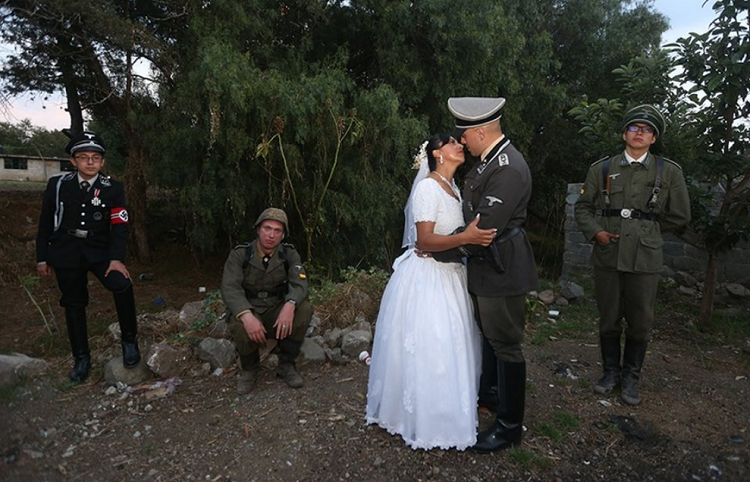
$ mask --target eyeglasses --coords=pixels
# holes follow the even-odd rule
[[[103,158],[103,156],[99,155],[88,156],[82,155],[76,155],[74,157],[77,162],[81,162],[86,163],[90,161],[91,162],[97,164],[102,162]]]
[[[639,126],[632,124],[627,126],[627,131],[632,132],[634,133],[639,132],[646,134],[653,134],[655,133],[655,129],[653,127],[649,126]]]

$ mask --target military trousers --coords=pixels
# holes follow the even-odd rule
[[[125,291],[132,285],[132,281],[117,271],[111,271],[106,277],[105,274],[111,262],[107,260],[91,263],[83,258],[77,268],[53,268],[61,293],[60,305],[65,308],[72,308],[77,309],[86,307],[89,301],[88,282],[88,273],[91,272],[96,276],[106,289],[114,293],[119,293]]]
[[[296,305],[291,334],[284,339],[302,343],[311,320],[313,312],[312,306],[308,301],[304,301]],[[230,332],[238,353],[242,356],[250,355],[256,352],[260,347],[258,344],[251,340],[244,328],[243,324],[233,314],[228,327]],[[260,313],[251,309],[252,314],[261,321],[266,331],[266,339],[275,339],[276,335],[276,331],[274,325],[285,303],[284,301],[279,304]]]
[[[653,325],[657,290],[660,277],[658,273],[639,274],[594,268],[595,296],[600,316],[599,325],[600,336],[608,338],[620,337],[624,329],[627,338],[637,341],[647,342]]]
[[[491,345],[497,358],[507,362],[520,363],[525,361],[523,354],[522,347],[524,337],[526,294],[508,297],[481,297],[472,295],[474,314],[483,335]]]

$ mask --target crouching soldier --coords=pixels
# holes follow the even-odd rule
[[[300,256],[293,246],[281,242],[288,232],[287,216],[283,210],[269,207],[261,213],[254,226],[257,236],[255,241],[237,246],[230,254],[224,266],[221,290],[224,301],[230,312],[229,329],[239,354],[241,370],[237,386],[238,393],[246,394],[252,391],[260,369],[259,348],[265,345],[268,338],[277,339],[280,352],[276,373],[289,387],[300,388],[304,383],[296,369],[295,363],[312,316],[312,307],[308,301],[308,284]]]

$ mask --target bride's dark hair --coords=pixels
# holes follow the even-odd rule
[[[441,134],[437,134],[430,138],[427,143],[425,147],[426,152],[428,161],[428,167],[430,172],[434,171],[436,167],[437,161],[433,154],[433,150],[440,149],[444,145],[450,141],[451,135],[447,133],[443,133]]]

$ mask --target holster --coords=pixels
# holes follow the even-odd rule
[[[459,263],[463,262],[463,258],[471,256],[469,252],[464,245],[444,251],[436,252],[431,253],[433,258],[437,261],[445,263]],[[465,228],[464,226],[460,226],[450,234],[457,234],[463,232]]]

